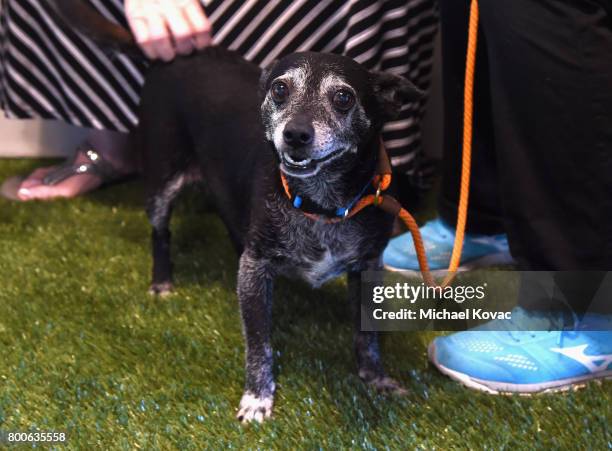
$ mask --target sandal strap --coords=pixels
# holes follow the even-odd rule
[[[117,170],[96,151],[88,142],[85,142],[77,148],[74,158],[70,161],[60,165],[45,175],[42,180],[42,184],[52,186],[60,183],[70,177],[82,174],[91,174],[100,177],[105,183],[110,182],[121,177]],[[76,163],[76,160],[79,155],[83,155],[90,161],[82,163]]]

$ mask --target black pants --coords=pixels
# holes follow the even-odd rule
[[[512,254],[521,270],[612,270],[612,0],[480,0],[480,24],[475,93],[474,150],[468,231],[475,233],[507,233]],[[464,72],[469,8],[469,0],[440,0],[443,64],[443,84],[445,104],[444,178],[440,202],[440,216],[451,225],[455,223],[460,170]]]

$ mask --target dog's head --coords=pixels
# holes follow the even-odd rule
[[[349,164],[351,159],[358,159],[364,143],[379,133],[384,122],[396,117],[404,103],[418,99],[422,93],[405,78],[388,73],[369,71],[351,59],[337,55],[307,52],[292,54],[278,61],[262,74],[261,85],[264,98],[261,110],[267,139],[272,142],[280,159],[282,171],[288,175],[303,178],[315,175],[333,161],[342,160]]]

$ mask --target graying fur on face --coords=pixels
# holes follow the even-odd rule
[[[314,130],[313,142],[307,146],[308,161],[325,159],[311,171],[303,174],[296,174],[286,171],[290,175],[297,177],[310,177],[317,174],[326,165],[348,152],[357,152],[358,145],[361,140],[360,132],[369,128],[371,124],[355,90],[343,77],[329,70],[314,78],[308,63],[304,62],[300,67],[290,69],[273,80],[271,84],[278,81],[286,83],[289,88],[288,100],[280,104],[276,103],[268,92],[262,106],[262,111],[267,139],[272,142],[280,157],[290,159],[288,152],[291,148],[284,142],[283,133],[288,123],[297,115],[305,115],[309,120]],[[338,111],[333,105],[332,100],[338,90],[348,91],[355,96],[355,105],[347,112]]]
[[[265,124],[265,131],[267,139],[275,144],[276,148],[279,149],[284,145],[282,137],[282,133],[293,112],[298,109],[302,98],[301,93],[306,93],[306,81],[308,77],[309,66],[305,63],[303,66],[291,69],[281,76],[277,77],[272,81],[283,81],[290,87],[292,94],[289,98],[288,103],[281,106],[277,105],[271,97],[270,93],[268,92],[262,105],[262,111]]]

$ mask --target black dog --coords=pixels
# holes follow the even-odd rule
[[[299,276],[315,287],[347,271],[350,301],[354,311],[354,342],[360,378],[381,390],[402,392],[400,385],[385,375],[379,354],[377,333],[360,331],[360,271],[380,268],[380,257],[390,235],[394,217],[375,208],[367,208],[349,219],[332,222],[314,220],[304,212],[339,219],[370,186],[376,170],[382,124],[395,116],[403,103],[418,97],[419,93],[407,80],[393,75],[369,71],[349,58],[327,54],[301,53],[286,56],[264,72],[235,53],[218,48],[210,48],[188,57],[182,57],[170,64],[154,64],[148,72],[142,98],[138,138],[143,154],[144,172],[149,192],[147,211],[153,227],[153,293],[163,294],[171,290],[170,232],[169,227],[172,203],[186,183],[200,179],[207,187],[240,256],[238,292],[246,344],[246,385],[237,416],[242,421],[262,421],[271,415],[275,385],[272,372],[272,351],[270,342],[273,281],[278,275]],[[60,1],[57,7],[92,38],[133,51],[130,34],[83,10],[80,2]],[[289,189],[284,190],[281,172]]]

